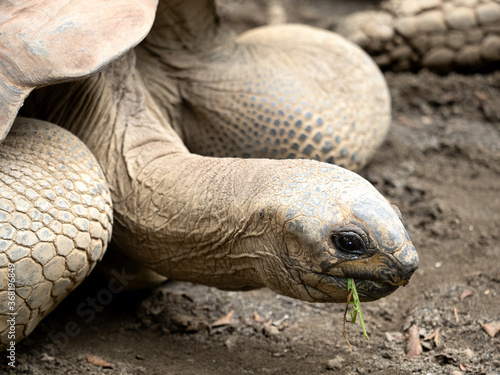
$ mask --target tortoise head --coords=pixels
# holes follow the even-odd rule
[[[362,301],[376,300],[393,292],[399,287],[407,284],[411,276],[418,266],[418,255],[402,223],[400,211],[393,206],[367,181],[355,174],[339,167],[321,164],[319,168],[312,168],[308,171],[291,175],[286,182],[282,181],[280,193],[275,195],[274,212],[278,221],[282,223],[283,238],[281,266],[293,280],[288,285],[274,284],[270,288],[290,296],[315,302],[346,302],[347,293],[347,278],[354,279],[359,296]],[[281,291],[276,290],[274,286],[285,289]]]

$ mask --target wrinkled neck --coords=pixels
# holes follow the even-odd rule
[[[265,179],[275,166],[271,161],[267,167],[257,162],[250,164],[247,160],[210,158],[193,155],[174,154],[153,161],[143,168],[137,179],[134,199],[124,203],[117,225],[133,229],[118,232],[126,234],[118,238],[121,248],[133,253],[141,244],[148,243],[147,252],[134,253],[134,258],[169,278],[201,283],[225,289],[247,289],[265,286],[261,270],[274,262],[275,241],[259,211],[260,206],[268,206],[267,184],[263,184],[259,179]]]
[[[214,39],[218,32],[219,28],[219,19],[216,13],[215,5],[213,0],[164,0],[159,2],[158,6],[157,15],[152,29],[146,39],[146,43],[151,49],[158,50],[193,50],[202,47],[204,43]]]
[[[187,149],[155,105],[135,68],[135,53],[129,52],[102,72],[86,79],[55,86],[51,86],[35,92],[26,105],[24,114],[51,122],[69,130],[80,138],[100,162],[111,189],[126,188],[123,184],[125,175],[133,179],[146,161],[173,153],[188,153]],[[124,193],[116,190],[116,198]]]
[[[28,106],[36,109],[30,115],[53,122],[70,130],[82,139],[100,162],[110,188],[114,209],[113,241],[131,258],[167,277],[211,285],[226,289],[247,289],[265,286],[260,271],[278,258],[272,252],[276,247],[258,210],[266,205],[270,195],[269,182],[276,168],[275,161],[210,158],[189,153],[178,136],[161,114],[136,71],[134,55],[130,53],[96,76],[48,91]]]

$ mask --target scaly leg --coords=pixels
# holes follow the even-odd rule
[[[98,163],[85,145],[69,132],[50,123],[34,119],[18,118],[8,136],[0,146],[0,350],[5,349],[10,341],[18,341],[30,334],[37,324],[65,298],[67,294],[83,281],[103,255],[111,237],[112,221],[112,204],[106,182]],[[14,270],[15,278],[8,277],[10,268]],[[13,332],[15,326],[15,340],[12,336]]]

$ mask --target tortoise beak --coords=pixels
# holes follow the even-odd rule
[[[410,242],[407,242],[401,247],[393,253],[378,252],[371,256],[353,260],[345,261],[335,265],[327,274],[355,279],[356,288],[360,297],[361,301],[372,301],[383,297],[393,292],[400,286],[405,286],[409,281],[412,275],[418,267],[419,259],[416,251],[414,247]]]
[[[412,275],[418,267],[419,261],[417,253],[414,247],[411,243],[406,243],[402,247],[393,253],[378,253],[369,258],[370,270],[365,276],[366,279],[389,284],[395,286],[403,286],[407,284]]]
[[[394,261],[399,263],[398,271],[396,277],[395,281],[399,283],[398,285],[406,285],[412,275],[417,269],[419,265],[419,260],[418,255],[414,247],[411,243],[407,243],[400,249],[392,254]]]

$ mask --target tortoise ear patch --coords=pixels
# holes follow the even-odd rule
[[[103,2],[98,0],[78,1],[56,0],[28,0],[20,3],[16,2],[0,1],[0,35],[0,51],[2,51],[2,64],[0,64],[0,142],[5,138],[24,100],[34,88],[68,80],[82,78],[98,72],[139,43],[148,33],[153,23],[156,10],[157,0],[114,0]]]

